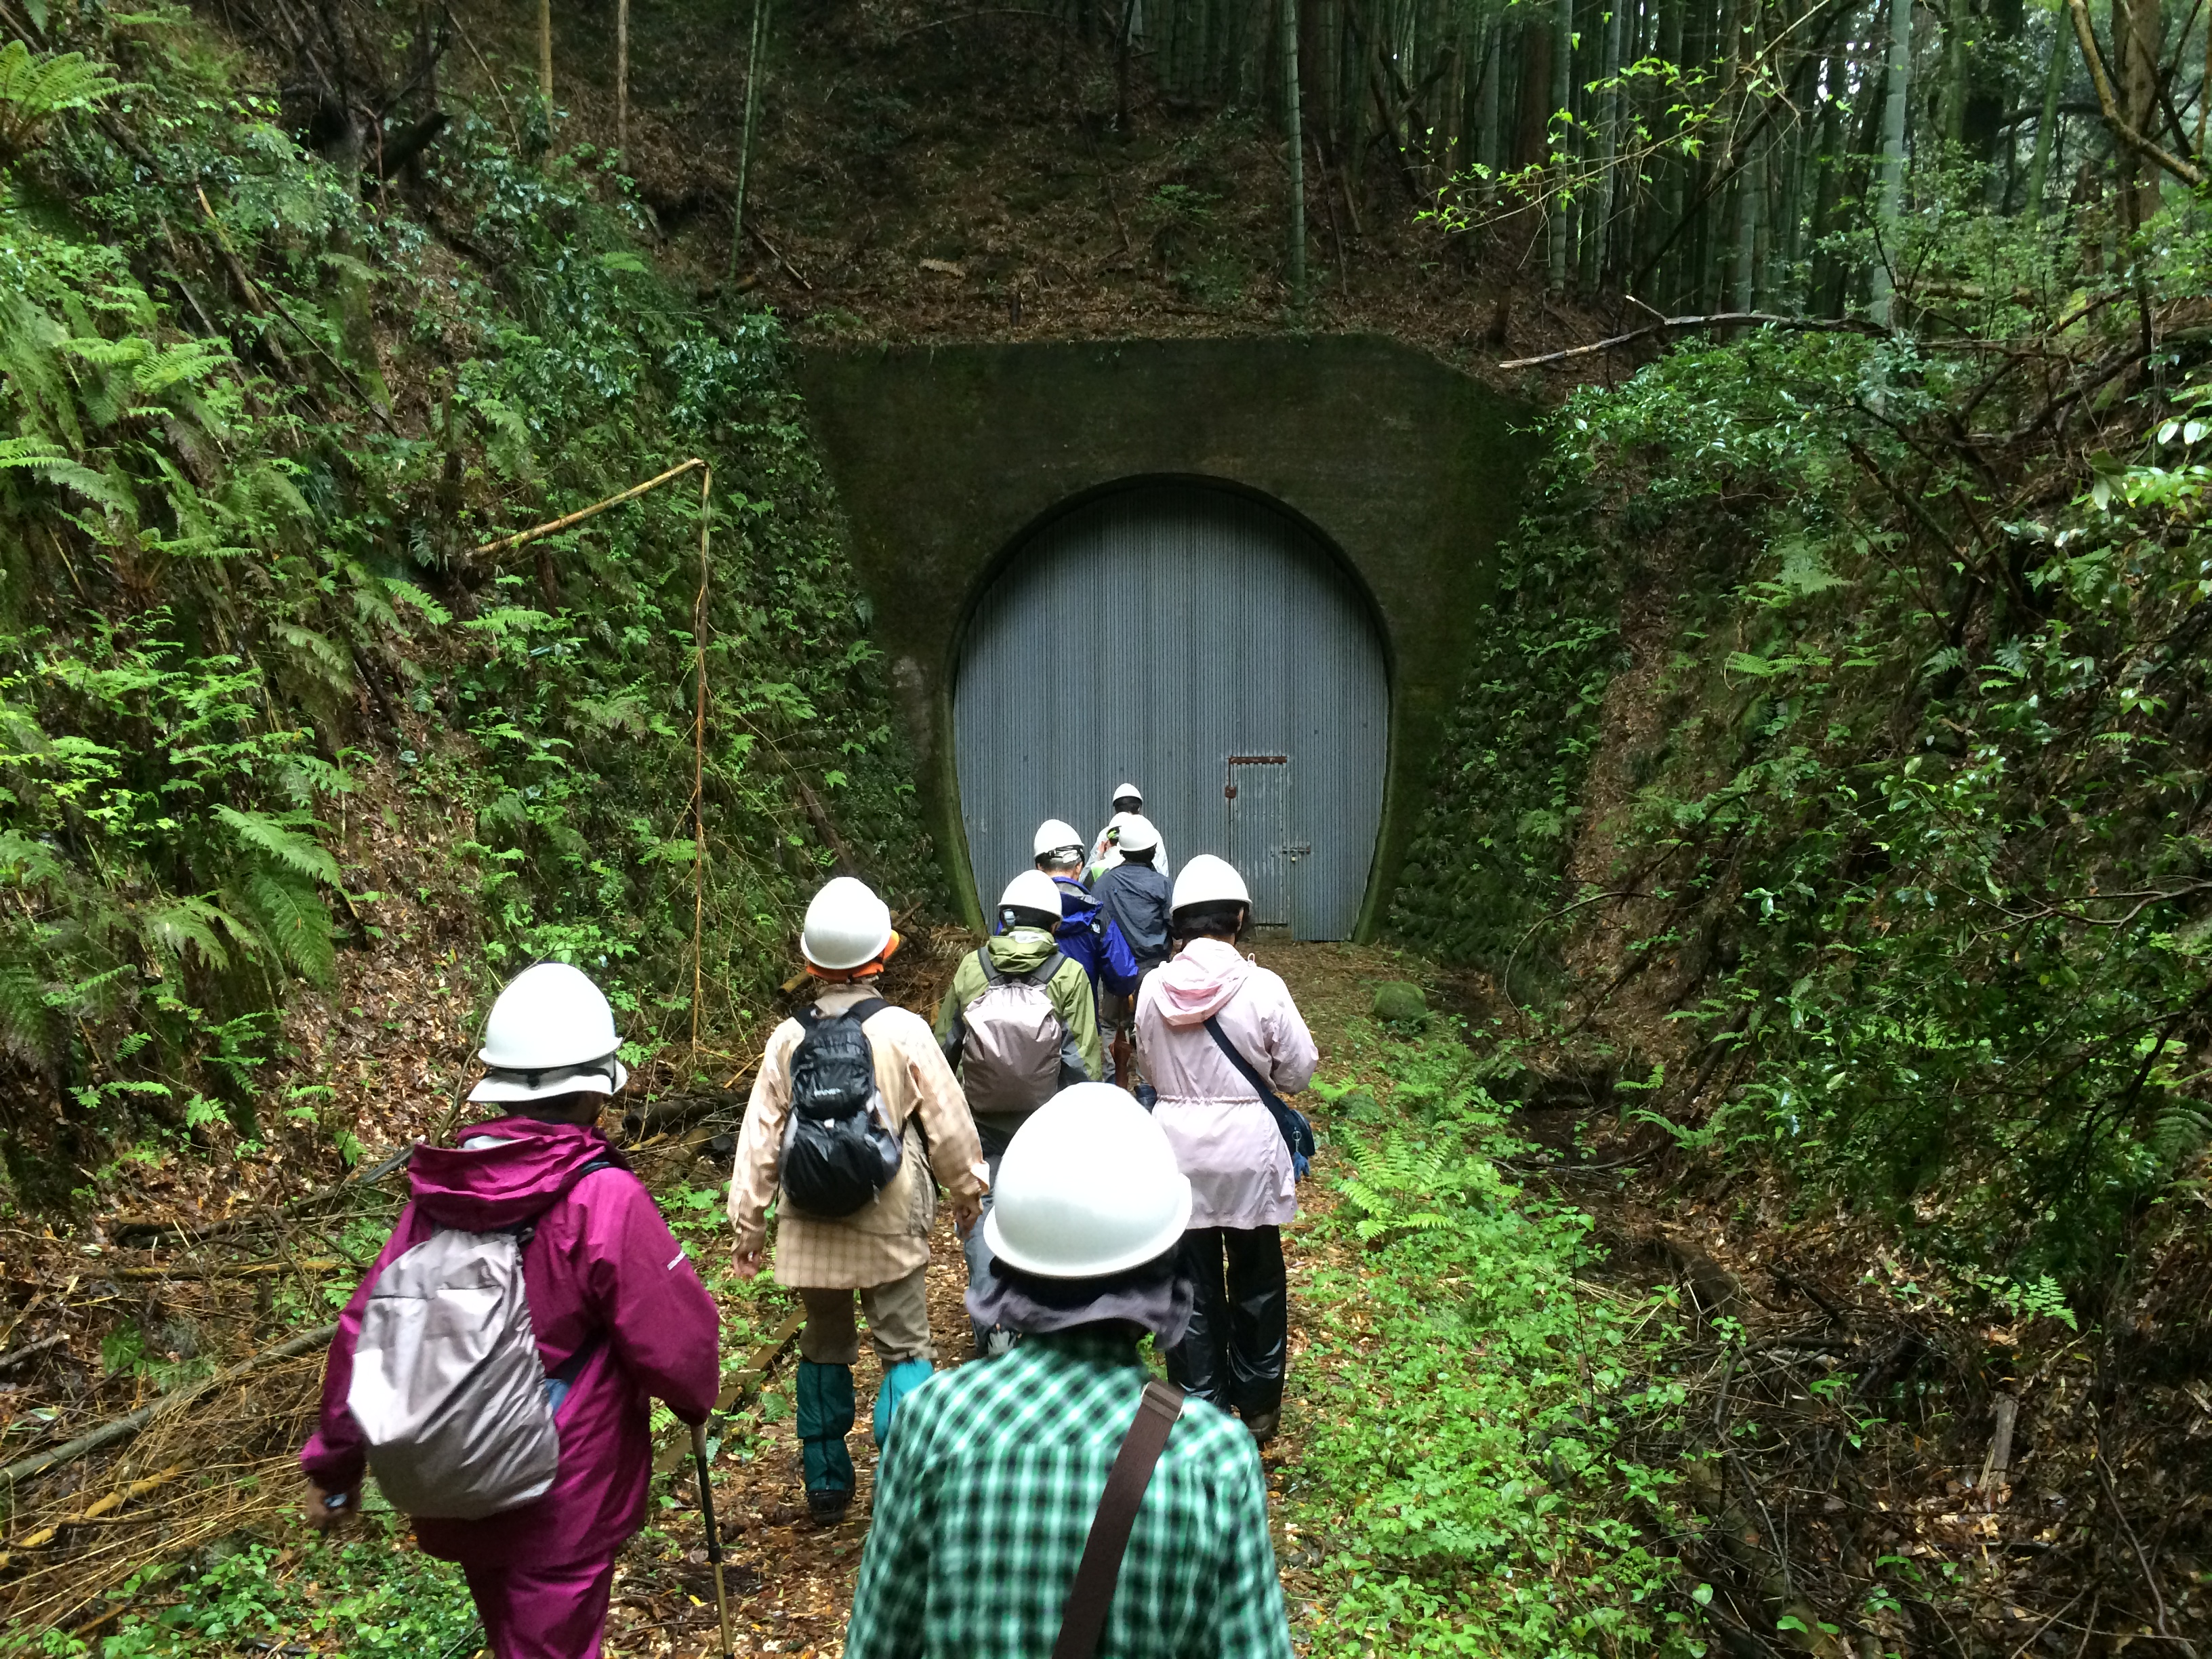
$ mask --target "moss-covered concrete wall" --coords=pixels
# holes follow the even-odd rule
[[[1523,482],[1538,447],[1523,431],[1531,410],[1414,349],[1375,337],[813,349],[800,354],[798,378],[851,525],[854,562],[921,766],[917,783],[954,891],[973,903],[952,748],[951,687],[963,619],[996,568],[1040,525],[1076,502],[1133,480],[1206,479],[1261,494],[1304,520],[1343,556],[1371,596],[1384,633],[1393,691],[1390,754],[1379,845],[1358,932],[1369,937],[1388,903],[1468,655],[1468,629],[1491,583],[1492,546],[1515,524]]]

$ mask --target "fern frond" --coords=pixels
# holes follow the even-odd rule
[[[98,505],[135,518],[137,505],[130,492],[111,477],[96,471],[34,439],[17,438],[0,441],[0,470],[19,470],[34,472],[52,483],[70,489]]]
[[[247,876],[244,889],[254,919],[283,961],[297,973],[318,985],[327,988],[335,981],[336,952],[329,915],[315,889],[273,872],[258,869]]]
[[[317,677],[340,691],[350,690],[354,685],[351,665],[345,653],[325,635],[297,624],[284,623],[276,625],[276,634]]]
[[[218,927],[238,937],[242,925],[205,898],[182,896],[143,914],[140,935],[148,949],[181,963],[187,947],[197,949],[210,964],[218,969],[228,968],[229,957],[216,933]]]
[[[280,817],[222,805],[216,807],[216,814],[245,845],[269,856],[282,866],[316,882],[334,886],[340,884],[340,873],[334,857],[318,842],[295,832],[296,826],[317,830],[322,826],[302,813],[290,813]]]
[[[60,879],[64,870],[61,860],[51,848],[12,830],[0,831],[0,880],[20,886],[40,885]]]
[[[0,165],[6,165],[36,142],[49,121],[62,112],[92,108],[128,88],[107,76],[104,67],[76,52],[34,57],[21,40],[11,40],[0,49]]]
[[[42,981],[29,967],[19,963],[0,963],[0,1048],[51,1076],[60,1071],[62,1028],[57,1010],[49,1003]]]

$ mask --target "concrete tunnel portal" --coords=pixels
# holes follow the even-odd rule
[[[1244,871],[1263,925],[1296,939],[1370,938],[1387,907],[1492,583],[1492,550],[1516,520],[1522,482],[1539,450],[1527,407],[1407,345],[1368,337],[805,349],[797,362],[807,415],[847,515],[853,564],[916,767],[916,788],[950,893],[978,924],[1047,815],[1067,817],[1088,836],[1105,821],[1112,785],[1127,776],[1145,787],[1175,864],[1199,851],[1222,853]]]

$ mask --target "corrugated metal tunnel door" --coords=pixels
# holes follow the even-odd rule
[[[1045,817],[1062,817],[1092,836],[1110,815],[1109,791],[1125,777],[1139,784],[1175,866],[1197,852],[1215,852],[1240,865],[1264,921],[1312,940],[1349,937],[1369,878],[1382,812],[1389,708],[1384,657],[1367,602],[1333,556],[1289,517],[1244,496],[1196,485],[1158,484],[1113,493],[1054,520],[1015,555],[980,600],[963,636],[954,690],[955,738],[963,815],[979,902],[988,915],[1006,879],[1030,865],[1031,834]]]

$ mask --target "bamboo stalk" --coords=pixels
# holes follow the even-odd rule
[[[510,536],[495,538],[470,550],[471,555],[510,551],[539,538],[574,526],[610,508],[635,498],[694,469],[708,466],[704,459],[694,457],[645,482],[586,507]]]
[[[312,1258],[293,1262],[222,1263],[207,1267],[143,1266],[113,1268],[110,1276],[125,1280],[159,1280],[228,1279],[271,1277],[292,1271],[295,1266],[304,1271],[328,1272],[358,1265],[325,1258]]]
[[[700,501],[700,580],[695,608],[696,694],[695,734],[695,785],[692,799],[695,835],[694,885],[695,909],[694,951],[694,993],[691,1012],[691,1049],[694,1066],[697,1059],[703,991],[703,893],[707,848],[703,821],[703,753],[708,697],[706,655],[707,611],[710,571],[709,561],[711,465],[702,471]]]

